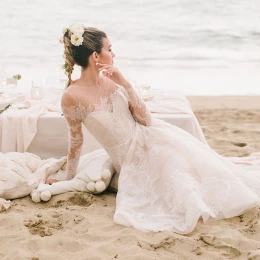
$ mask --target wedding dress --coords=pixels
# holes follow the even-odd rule
[[[116,208],[114,216],[114,221],[119,224],[146,231],[161,231],[166,230],[183,234],[190,233],[195,227],[200,217],[206,222],[210,220],[233,217],[241,214],[258,204],[260,195],[260,171],[247,171],[213,151],[208,145],[201,142],[185,131],[166,122],[151,117],[150,113],[143,102],[132,88],[128,89],[122,88],[103,76],[100,80],[100,84],[94,88],[70,86],[65,92],[62,99],[62,108],[69,127],[69,147],[67,171],[67,179],[71,179],[75,176],[83,140],[81,131],[82,123],[100,143],[108,153],[116,169],[120,173],[118,183],[118,191],[116,199]]]

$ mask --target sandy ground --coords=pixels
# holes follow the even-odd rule
[[[115,194],[111,193],[95,196],[85,193],[78,193],[74,192],[55,196],[48,202],[36,204],[31,201],[30,197],[14,200],[10,209],[0,215],[0,260],[28,259],[33,260],[47,260],[71,259],[75,260],[122,259],[136,259],[140,260],[161,259],[175,260],[190,259],[216,260],[221,259],[260,259],[260,208],[249,211],[242,216],[215,222],[210,225],[204,225],[201,221],[190,235],[180,235],[168,232],[147,233],[114,224],[112,219],[115,208]],[[210,146],[219,153],[225,156],[244,156],[260,150],[260,97],[189,97],[195,113],[202,127]]]

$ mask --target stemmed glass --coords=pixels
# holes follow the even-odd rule
[[[67,81],[68,83],[68,79],[67,75],[64,74],[64,70],[62,69],[61,68],[58,72],[58,86],[57,95],[59,100],[63,94],[64,90],[65,92]]]
[[[152,99],[152,89],[150,85],[141,85],[142,95],[143,100],[148,101]]]
[[[62,90],[65,90],[67,82],[68,82],[68,78],[67,75],[64,74],[64,70],[62,69],[60,69],[58,73],[59,75],[58,74],[59,79],[58,88]]]
[[[43,94],[42,85],[40,81],[33,80],[32,82],[31,89],[31,98],[34,100],[38,100],[42,99]]]

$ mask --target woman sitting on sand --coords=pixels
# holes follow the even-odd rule
[[[228,218],[239,215],[253,207],[259,202],[260,192],[260,176],[245,170],[213,151],[208,145],[204,144],[182,129],[157,119],[152,119],[150,113],[145,104],[119,70],[113,66],[113,60],[115,56],[111,48],[111,44],[106,34],[100,30],[79,25],[75,25],[65,30],[63,38],[64,46],[65,63],[64,67],[68,77],[67,88],[62,98],[62,109],[69,127],[69,143],[67,173],[67,180],[72,179],[76,174],[81,148],[83,141],[81,128],[83,124],[105,149],[111,158],[116,169],[120,173],[114,221],[119,224],[147,231],[161,231],[166,230],[184,234],[192,231],[195,227],[199,218],[203,218],[204,222],[214,219]],[[81,77],[72,83],[71,76],[74,64],[81,66]],[[50,185],[55,180],[49,180]]]

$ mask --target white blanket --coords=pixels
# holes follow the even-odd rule
[[[63,167],[66,162],[66,157],[62,157],[61,159],[52,159],[42,160],[37,156],[33,154],[29,153],[20,153],[15,152],[4,154],[0,153],[0,211],[6,209],[10,206],[10,202],[6,201],[6,199],[12,199],[22,197],[28,195],[34,189],[38,187],[39,183],[58,171]]]
[[[33,201],[38,202],[42,200],[46,201],[50,199],[52,195],[63,193],[70,191],[82,191],[97,194],[103,192],[109,185],[115,171],[115,169],[110,158],[104,149],[99,149],[87,154],[81,156],[77,173],[74,179],[68,181],[64,181],[66,176],[65,172],[67,158],[55,159],[51,158],[46,160],[42,160],[36,155],[29,153],[19,153],[15,152],[4,154],[0,153],[0,212],[9,208],[10,202],[5,199],[13,199],[25,196],[31,194]],[[49,178],[59,180],[61,181],[50,185],[44,184],[45,180]]]

